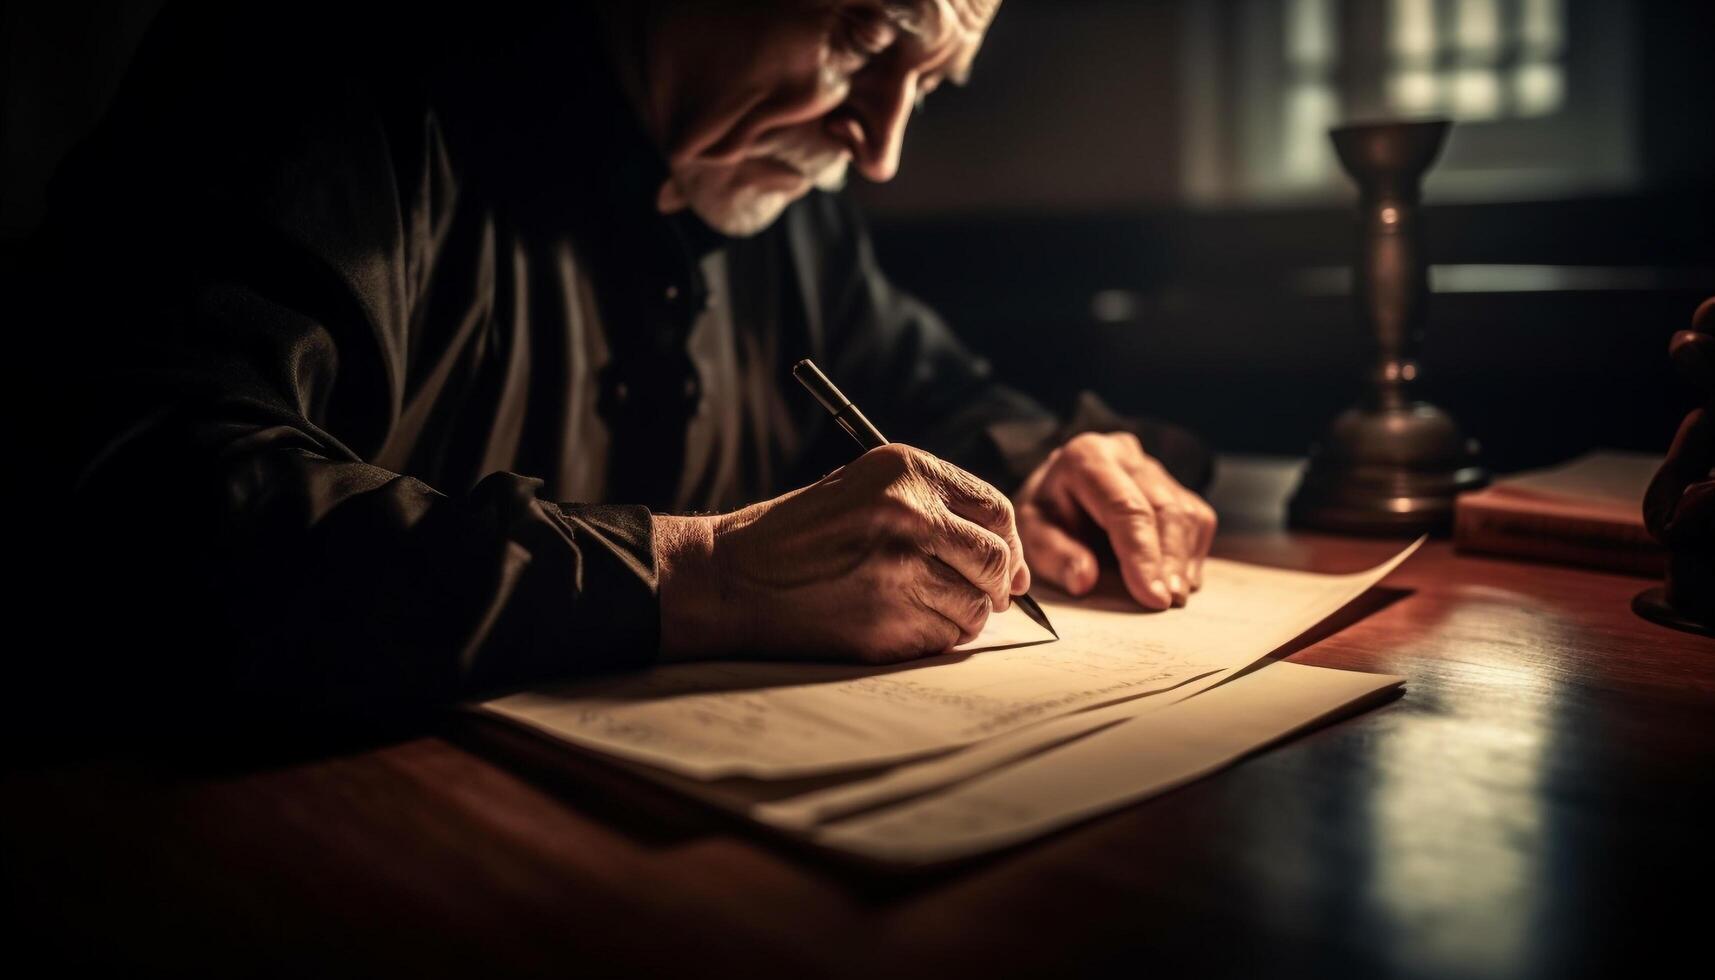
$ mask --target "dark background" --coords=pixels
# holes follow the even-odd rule
[[[1294,76],[1278,62],[1294,0],[1007,0],[987,40],[970,88],[938,92],[909,132],[901,177],[887,187],[863,188],[884,264],[896,280],[933,303],[1009,380],[1063,410],[1080,388],[1093,388],[1121,410],[1168,418],[1196,429],[1222,450],[1298,454],[1355,394],[1367,343],[1352,318],[1341,269],[1352,257],[1352,196],[1327,159],[1321,179],[1292,189],[1270,184],[1280,154],[1266,138],[1285,112],[1278,100]],[[1710,3],[1562,0],[1562,96],[1556,110],[1532,119],[1461,118],[1425,196],[1434,285],[1421,393],[1451,408],[1501,471],[1546,463],[1598,446],[1662,451],[1684,406],[1670,381],[1665,342],[1715,286],[1715,158]],[[63,153],[96,123],[159,3],[13,0],[0,9],[5,57],[0,123],[0,243],[10,261],[41,217],[44,187]],[[1369,0],[1313,0],[1336,27],[1343,53],[1325,75],[1338,100],[1331,122],[1390,115],[1374,83],[1390,5]],[[1465,0],[1429,0],[1450,34]],[[1496,0],[1503,21],[1530,0]]]

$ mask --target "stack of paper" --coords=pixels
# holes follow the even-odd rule
[[[1000,847],[1182,784],[1353,704],[1398,687],[1402,679],[1275,663],[1234,678],[1371,587],[1415,551],[1415,543],[1387,563],[1355,575],[1319,575],[1209,560],[1203,588],[1186,608],[1151,614],[1122,601],[1042,599],[1062,638],[1055,642],[1016,610],[993,618],[981,637],[948,655],[889,668],[859,668],[814,664],[724,663],[673,665],[643,673],[522,693],[485,703],[483,709],[567,742],[632,764],[638,771],[773,827],[828,847],[892,863],[929,863]]]

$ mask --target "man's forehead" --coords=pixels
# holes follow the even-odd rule
[[[980,34],[992,19],[1000,4],[1000,0],[887,0],[887,6],[899,9],[924,23],[924,27],[931,30],[940,29],[960,30],[974,34]]]
[[[915,34],[929,47],[951,46],[955,51],[947,67],[949,77],[961,83],[965,80],[983,35],[999,7],[1001,0],[885,0],[885,6],[894,14],[901,26]]]

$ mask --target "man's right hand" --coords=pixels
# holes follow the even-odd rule
[[[1009,499],[985,482],[923,451],[896,444],[874,449],[815,484],[724,516],[656,518],[662,617],[661,652],[666,661],[741,656],[839,659],[880,665],[943,652],[978,635],[991,611],[1002,611],[1030,585]]]

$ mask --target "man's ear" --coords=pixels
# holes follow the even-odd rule
[[[657,198],[657,207],[659,212],[663,214],[673,214],[683,210],[690,205],[688,198],[673,178],[669,177],[663,183]]]

